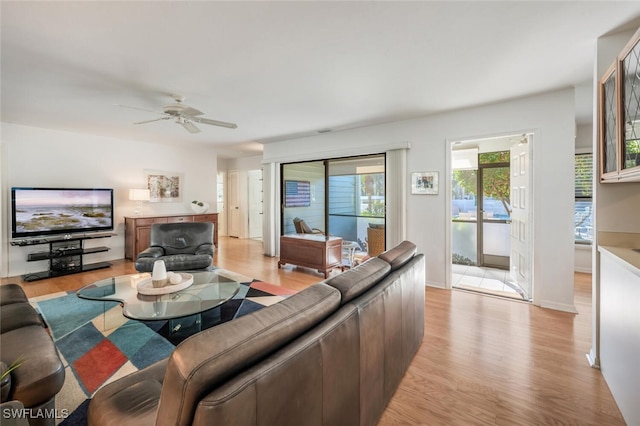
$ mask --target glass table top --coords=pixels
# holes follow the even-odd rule
[[[178,318],[197,314],[221,305],[235,296],[239,289],[239,283],[214,271],[187,272],[193,275],[193,284],[183,290],[171,293],[159,295],[143,295],[138,293],[137,284],[142,280],[151,276],[147,273],[127,275],[104,279],[81,288],[77,293],[78,297],[93,300],[122,302],[123,306],[123,315],[128,318],[139,320],[160,320]]]

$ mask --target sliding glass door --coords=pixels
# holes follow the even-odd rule
[[[314,161],[312,162],[291,163],[282,165],[282,182],[281,186],[282,212],[281,216],[282,220],[281,228],[284,235],[296,233],[294,219],[299,218],[305,221],[306,225],[310,228],[324,232],[326,224],[325,191],[326,184],[325,161]]]
[[[384,229],[385,223],[385,174],[384,155],[334,160],[328,161],[328,175],[329,200],[328,207],[329,228],[330,234],[341,236],[344,240],[357,243],[359,249],[363,251],[371,251],[372,245],[376,244],[384,249],[384,233],[381,241],[374,242],[370,232],[368,228]]]
[[[281,230],[283,234],[299,233],[294,220],[302,219],[308,231],[341,237],[346,242],[361,251],[367,251],[374,243],[370,236],[369,228],[382,229],[382,240],[376,243],[384,248],[384,234],[386,203],[385,198],[385,154],[318,161],[283,164],[281,172],[282,216]]]

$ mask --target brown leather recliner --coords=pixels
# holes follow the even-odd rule
[[[205,269],[212,265],[214,250],[213,237],[214,231],[213,224],[209,222],[189,222],[183,223],[152,224],[150,232],[150,246],[138,254],[135,264],[136,270],[140,272],[152,272],[155,260],[163,260],[168,271],[192,270]]]

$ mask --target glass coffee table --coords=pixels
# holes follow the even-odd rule
[[[113,301],[122,303],[122,314],[127,318],[144,321],[169,320],[169,331],[173,333],[184,330],[186,324],[195,329],[190,331],[200,331],[202,323],[201,313],[208,310],[218,307],[234,297],[238,292],[240,285],[237,281],[213,271],[189,271],[193,276],[193,284],[186,288],[176,292],[159,295],[144,295],[137,292],[137,284],[142,280],[150,278],[150,274],[146,273],[118,276],[101,280],[81,288],[77,293],[80,298],[99,301]]]

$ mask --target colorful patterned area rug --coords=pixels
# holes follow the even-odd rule
[[[66,376],[63,388],[56,398],[56,410],[71,414],[59,424],[66,425],[85,424],[89,398],[103,385],[143,368],[170,355],[176,345],[194,332],[169,333],[168,321],[134,321],[124,317],[119,303],[93,301],[78,298],[74,291],[29,299],[41,314],[64,362]],[[241,283],[239,292],[232,299],[218,308],[203,312],[201,329],[205,329],[247,314],[278,302],[291,295],[294,291],[228,271],[218,270],[223,274]]]

